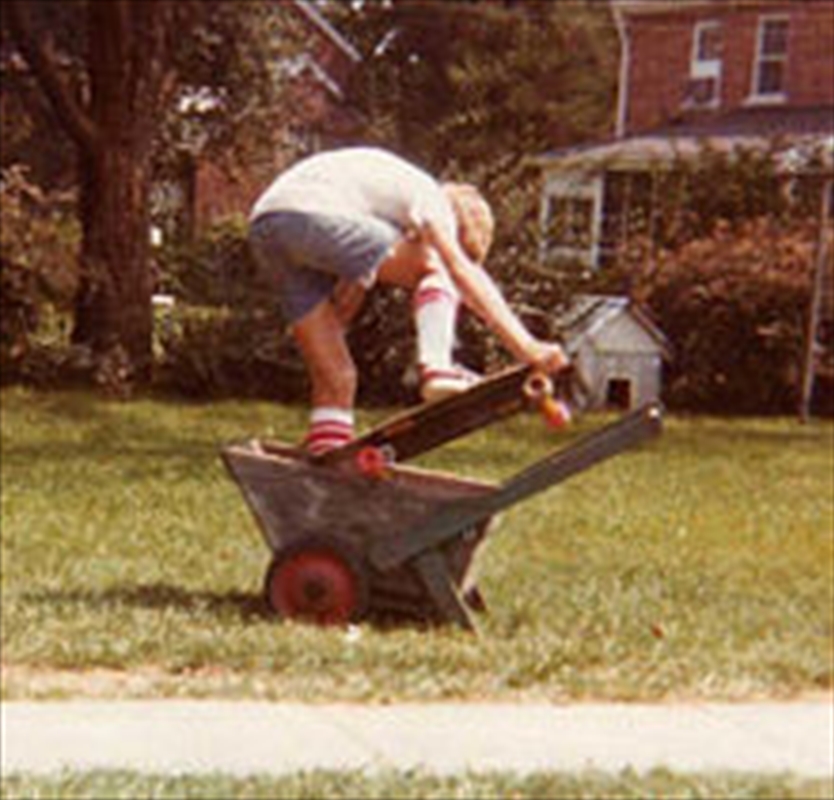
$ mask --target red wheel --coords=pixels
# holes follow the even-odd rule
[[[545,419],[550,426],[556,428],[561,428],[570,424],[572,420],[572,415],[569,406],[563,401],[552,398],[547,398],[541,403],[540,408]]]
[[[362,567],[354,556],[342,544],[331,541],[305,539],[289,546],[275,556],[267,573],[265,584],[266,599],[270,607],[283,618],[305,620],[324,625],[339,625],[359,620],[365,614],[367,602],[367,586]]]
[[[359,472],[367,477],[376,478],[381,478],[386,476],[388,472],[390,464],[390,460],[384,452],[380,448],[369,446],[360,450],[356,455],[356,464]]]

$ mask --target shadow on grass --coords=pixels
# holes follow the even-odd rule
[[[280,617],[268,606],[264,596],[233,591],[225,593],[187,590],[181,587],[156,583],[113,588],[100,591],[45,591],[24,593],[21,597],[24,602],[47,606],[65,605],[80,606],[89,611],[111,611],[118,608],[131,608],[155,611],[177,611],[232,617],[243,623],[252,623],[265,621],[280,622]],[[363,621],[378,630],[410,629],[424,631],[442,624],[438,617],[391,611],[381,612],[372,607]],[[470,607],[479,613],[487,610],[478,591],[469,600]]]
[[[730,445],[755,443],[765,445],[818,447],[821,441],[829,440],[834,432],[834,428],[826,422],[803,425],[798,422],[773,421],[770,425],[759,418],[747,419],[743,418],[701,417],[690,418],[683,416],[674,419],[665,434],[669,441],[700,446],[706,443],[716,443]]]
[[[183,588],[159,583],[119,587],[98,591],[43,591],[27,593],[22,596],[23,601],[45,605],[79,605],[91,610],[110,610],[116,607],[152,610],[167,610],[174,609],[182,611],[234,616],[245,622],[256,621],[273,617],[262,596],[233,591],[225,593],[187,590]]]

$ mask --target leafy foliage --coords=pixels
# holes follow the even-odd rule
[[[168,311],[157,312],[157,340],[159,351],[156,379],[157,386],[164,391],[195,399],[230,397],[261,397],[289,403],[305,396],[306,376],[289,337],[283,332],[279,317],[264,311],[182,306]]]
[[[0,361],[3,383],[18,377],[32,346],[32,339],[42,320],[57,309],[65,311],[70,304],[77,279],[74,255],[78,245],[79,231],[65,207],[67,197],[44,191],[30,180],[24,168],[17,166],[3,170],[0,179],[0,252],[2,291],[0,295]]]
[[[298,51],[300,44],[294,37],[291,22],[279,6],[268,0],[249,0],[245,3],[232,3],[221,0],[193,2],[199,9],[186,41],[174,52],[174,61],[180,80],[175,102],[170,105],[159,133],[156,152],[156,168],[162,174],[178,170],[182,155],[219,155],[245,164],[263,156],[274,148],[276,131],[280,129],[285,112],[287,82],[280,73],[280,61]]]
[[[73,341],[89,347],[98,359],[112,360],[110,351],[120,351],[128,366],[113,373],[127,375],[127,381],[144,381],[149,377],[151,354],[150,288],[147,237],[152,167],[155,155],[157,173],[178,162],[183,154],[207,149],[212,143],[237,141],[241,126],[264,132],[272,130],[264,121],[273,118],[280,86],[273,68],[276,58],[281,6],[263,0],[254,0],[243,5],[218,2],[94,3],[50,4],[35,0],[12,0],[4,17],[4,45],[12,44],[10,63],[23,65],[48,100],[60,132],[75,145],[81,168],[76,178],[80,196],[77,207],[82,231],[80,276],[74,309]],[[14,139],[22,151],[30,137],[24,127]],[[246,141],[255,145],[266,139],[247,132]],[[27,96],[24,91],[16,98],[24,108]]]
[[[674,406],[716,412],[787,412],[796,404],[809,299],[816,226],[811,222],[783,225],[771,218],[757,218],[733,228],[727,223],[718,223],[710,235],[689,241],[676,248],[658,248],[645,239],[634,241],[623,255],[621,266],[627,276],[634,297],[650,309],[673,344],[675,356],[669,377],[668,400]]]
[[[276,300],[260,282],[246,242],[246,227],[243,220],[231,220],[206,231],[192,242],[174,242],[157,252],[158,293],[172,298],[173,306],[160,305],[155,312],[156,385],[161,389],[190,397],[257,396],[289,401],[300,398],[306,385],[303,367],[284,328]]]
[[[510,285],[536,260],[537,179],[526,163],[528,155],[605,135],[610,128],[616,85],[618,48],[609,10],[604,4],[578,1],[553,3],[488,0],[481,2],[402,0],[387,3],[327,4],[336,21],[366,56],[355,75],[351,96],[369,119],[369,138],[396,150],[444,178],[465,180],[478,185],[495,208],[498,227],[490,269]]]
[[[434,169],[489,167],[494,174],[505,171],[503,161],[509,154],[516,160],[542,149],[567,144],[603,130],[609,122],[616,77],[617,44],[607,8],[588,2],[544,3],[479,2],[404,0],[397,2],[330,6],[341,28],[358,43],[366,56],[355,77],[352,98],[372,120],[381,120],[387,143]]]

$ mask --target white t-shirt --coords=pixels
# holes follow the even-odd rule
[[[456,221],[452,207],[438,182],[429,174],[394,154],[378,148],[356,147],[319,153],[304,159],[280,174],[255,203],[249,219],[274,211],[297,211],[361,219],[369,216],[387,221],[403,229],[430,220],[453,239],[456,234]]]

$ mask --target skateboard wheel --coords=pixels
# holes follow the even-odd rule
[[[390,458],[379,448],[370,446],[362,449],[356,454],[356,464],[360,473],[368,477],[377,478],[384,477],[387,472],[390,465]]]
[[[534,372],[528,377],[523,386],[523,394],[530,400],[534,402],[540,402],[546,398],[552,397],[554,391],[553,382],[546,374],[539,372]]]
[[[567,426],[572,420],[572,415],[569,407],[565,402],[551,398],[545,398],[541,404],[541,411],[547,422],[551,426],[555,428],[559,428]]]
[[[265,593],[268,606],[282,618],[312,622],[321,625],[342,625],[360,620],[367,610],[368,598],[367,581],[360,561],[341,543],[322,537],[299,540],[276,554],[266,574]]]

